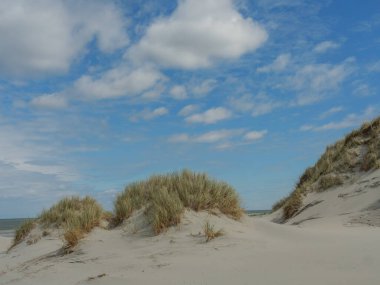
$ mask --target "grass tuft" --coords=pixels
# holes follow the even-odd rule
[[[238,195],[234,189],[225,182],[220,182],[210,178],[205,173],[195,173],[188,170],[180,172],[176,172],[164,175],[155,175],[144,181],[136,182],[128,185],[123,192],[118,195],[114,203],[115,209],[115,225],[119,224],[130,217],[134,211],[146,207],[146,213],[152,225],[153,231],[157,234],[161,232],[165,229],[180,222],[182,213],[185,208],[191,209],[195,211],[206,210],[210,211],[217,210],[230,217],[239,220],[243,213]]]
[[[287,220],[288,219],[292,217],[298,212],[302,205],[303,198],[301,192],[299,191],[295,191],[290,195],[285,204],[283,210],[283,218]]]
[[[20,227],[16,230],[14,238],[13,243],[10,249],[22,242],[28,235],[33,229],[36,225],[35,221],[33,220],[28,220],[24,222],[23,222]]]
[[[43,211],[37,220],[45,227],[50,227],[63,228],[65,231],[64,236],[68,247],[72,247],[76,245],[83,236],[91,231],[94,227],[98,226],[103,216],[103,211],[101,206],[93,198],[86,196],[85,198],[75,197],[68,197],[63,199],[53,206],[48,210]]]
[[[319,185],[318,192],[321,192],[334,186],[338,186],[343,184],[343,181],[341,177],[337,175],[329,174],[328,174],[320,177],[319,181]]]
[[[214,225],[210,225],[212,224],[208,221],[206,221],[204,225],[203,230],[206,240],[206,242],[212,241],[211,240],[216,238],[222,236],[224,233],[222,229],[219,229],[217,232],[214,228]]]

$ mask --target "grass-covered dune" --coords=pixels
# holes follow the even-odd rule
[[[155,175],[146,180],[133,183],[127,186],[123,192],[117,196],[115,203],[115,220],[116,225],[121,223],[130,217],[134,211],[144,208],[145,212],[154,232],[158,234],[168,227],[179,224],[181,220],[181,216],[185,208],[191,209],[195,211],[205,210],[214,211],[216,210],[234,219],[239,219],[243,213],[238,195],[234,189],[226,183],[209,178],[206,173],[195,173],[188,170],[162,175]]]
[[[44,211],[34,220],[26,222],[16,231],[13,247],[25,240],[34,228],[39,228],[42,233],[47,229],[58,229],[63,230],[63,237],[66,242],[65,248],[72,248],[88,233],[95,227],[99,225],[103,219],[110,221],[112,226],[118,226],[126,220],[136,211],[142,209],[155,234],[159,234],[167,228],[179,224],[183,213],[186,208],[196,211],[205,210],[215,213],[220,212],[234,219],[239,219],[243,213],[238,195],[234,189],[226,183],[209,178],[206,173],[195,173],[188,170],[184,171],[152,176],[146,180],[129,184],[117,197],[114,204],[114,213],[106,213],[94,198],[88,197],[68,197],[61,200],[49,209]]]
[[[307,168],[301,176],[294,189],[290,194],[273,205],[272,210],[275,211],[282,208],[283,214],[283,220],[285,221],[294,216],[299,212],[303,205],[303,198],[307,193],[314,192],[320,192],[342,184],[346,181],[355,177],[355,173],[365,172],[380,168],[380,116],[370,122],[365,123],[358,129],[353,131],[334,144],[327,147],[325,151],[314,166]]]
[[[45,210],[34,220],[30,220],[21,225],[16,231],[12,247],[13,247],[22,242],[34,228],[38,226],[44,229],[63,229],[63,236],[67,244],[68,248],[75,246],[78,242],[85,234],[90,232],[93,228],[99,225],[101,220],[105,214],[101,206],[92,198],[87,196],[83,198],[77,197],[68,197],[64,198],[47,210]]]

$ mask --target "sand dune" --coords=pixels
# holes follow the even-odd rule
[[[281,225],[270,222],[268,218],[254,218],[244,217],[241,223],[224,217],[211,216],[205,212],[197,213],[187,211],[180,227],[172,228],[160,236],[151,236],[139,216],[133,218],[140,222],[138,227],[130,223],[113,230],[96,229],[82,241],[73,253],[64,255],[61,250],[62,242],[58,237],[44,237],[37,243],[30,245],[22,243],[0,259],[0,284],[164,284],[356,284],[380,284],[380,248],[378,244],[380,237],[380,228],[365,226],[355,227],[311,225],[305,228],[297,226]],[[201,233],[205,220],[209,220],[217,229],[223,228],[225,235],[206,243]]]
[[[310,193],[303,199],[303,205],[296,215],[290,219],[286,221],[286,224],[303,226],[318,225],[334,227],[341,225],[352,226],[364,224],[371,226],[380,226],[380,170],[359,174],[355,177],[354,181],[344,185],[332,188],[327,191],[319,193],[315,192]],[[269,216],[273,221],[281,221],[282,213],[282,209]]]

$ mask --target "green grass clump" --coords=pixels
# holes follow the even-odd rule
[[[24,222],[23,222],[20,227],[16,230],[12,246],[10,247],[12,248],[23,241],[33,229],[36,225],[35,221],[33,220],[28,220]]]
[[[155,175],[144,181],[136,182],[128,185],[122,193],[118,195],[114,203],[115,209],[115,225],[119,224],[130,217],[134,211],[146,207],[146,212],[155,233],[159,233],[168,227],[179,223],[181,214],[185,208],[191,209],[196,211],[205,210],[213,210],[217,209],[228,216],[235,219],[239,219],[243,213],[238,195],[234,189],[226,183],[210,179],[205,173],[195,173],[188,170],[180,172],[176,172],[164,175]]]
[[[65,231],[64,237],[68,245],[71,247],[75,246],[78,242],[85,234],[90,232],[95,226],[98,226],[103,216],[103,208],[92,198],[88,196],[84,198],[76,197],[69,197],[63,199],[49,209],[42,212],[38,219],[39,223],[46,227],[50,227],[63,228]]]

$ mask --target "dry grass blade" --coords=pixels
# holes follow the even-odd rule
[[[206,240],[206,242],[208,242],[214,239],[223,235],[224,233],[222,229],[219,229],[217,232],[214,228],[214,224],[213,226],[209,221],[206,221],[204,225],[203,230]]]

